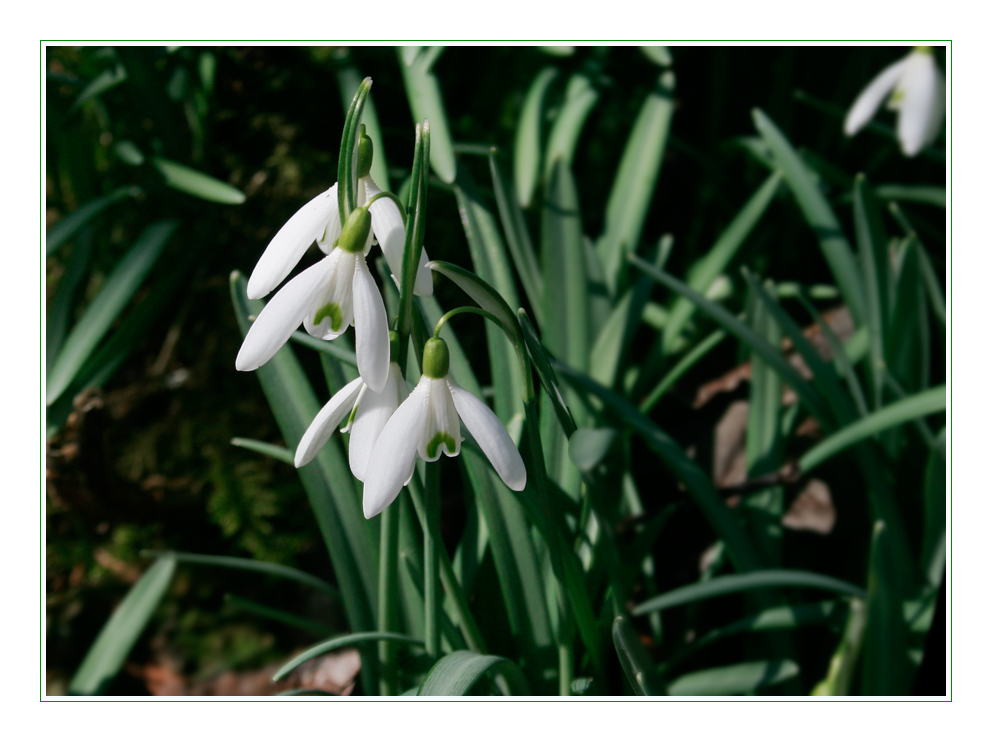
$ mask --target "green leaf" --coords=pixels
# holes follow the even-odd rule
[[[630,132],[613,183],[606,209],[604,231],[595,246],[604,268],[604,273],[610,295],[616,293],[621,271],[626,267],[625,254],[637,252],[644,224],[660,172],[671,122],[674,101],[675,75],[671,72],[664,72],[645,100]]]
[[[889,303],[888,289],[889,279],[888,239],[883,227],[880,207],[864,175],[860,174],[854,180],[854,224],[865,293],[869,342],[869,362],[868,367],[873,389],[873,407],[878,408],[881,404],[886,362],[885,354],[887,322]]]
[[[802,377],[779,350],[726,310],[666,273],[656,269],[635,255],[630,255],[629,261],[663,285],[687,298],[729,332],[748,345],[754,351],[760,354],[764,361],[781,376],[784,382],[793,389],[811,412],[821,421],[829,424],[830,418],[821,395]]]
[[[791,660],[761,661],[749,662],[690,673],[677,678],[668,685],[668,694],[673,695],[727,695],[751,693],[763,687],[776,684],[798,675],[799,666]]]
[[[575,74],[569,79],[565,99],[552,126],[544,156],[544,178],[547,183],[551,180],[556,163],[560,160],[570,167],[573,159],[579,137],[586,120],[599,98],[599,94],[585,74]]]
[[[294,453],[284,447],[255,440],[235,437],[230,441],[232,445],[256,452],[273,458],[277,460],[290,465],[294,465]]]
[[[106,195],[88,202],[53,226],[46,236],[46,255],[49,256],[99,213],[112,204],[129,196],[136,197],[142,193],[140,188],[133,186],[123,186]]]
[[[411,110],[415,121],[430,120],[431,140],[430,163],[436,175],[446,183],[453,183],[456,175],[456,164],[449,127],[440,88],[434,74],[430,71],[434,61],[444,47],[433,47],[416,55],[410,62],[406,61],[409,57],[406,53],[401,52],[400,66]]]
[[[572,56],[575,52],[575,46],[538,46],[537,49],[542,52],[548,55],[558,57],[567,57]]]
[[[514,180],[520,205],[526,208],[530,205],[538,182],[541,160],[541,130],[544,117],[544,100],[548,89],[558,74],[558,70],[554,67],[549,66],[542,69],[533,80],[526,94],[517,123],[514,147]]]
[[[646,416],[662,397],[677,381],[714,348],[727,336],[721,329],[710,334],[693,348],[665,375],[645,398],[638,410]]]
[[[907,659],[906,626],[903,617],[902,601],[899,586],[899,570],[894,562],[895,554],[885,524],[881,521],[876,521],[873,532],[868,577],[867,620],[865,632],[861,695],[902,695],[909,692],[910,673]]]
[[[773,172],[742,208],[705,256],[697,261],[689,271],[686,284],[699,293],[704,293],[717,277],[725,271],[773,199],[781,181],[781,173]],[[667,355],[674,350],[684,328],[697,306],[687,298],[680,296],[673,303],[665,326],[663,340],[663,351]]]
[[[272,678],[273,682],[277,682],[285,677],[298,666],[311,659],[330,652],[359,644],[382,641],[388,641],[417,646],[423,646],[423,642],[413,637],[401,634],[389,632],[363,632],[343,635],[318,643],[295,657],[280,668]]]
[[[113,67],[102,72],[89,83],[80,94],[68,111],[71,113],[80,107],[85,102],[94,98],[115,87],[127,79],[127,74],[125,69],[122,65],[118,64]]]
[[[551,402],[556,416],[566,436],[571,436],[577,427],[561,392],[548,355],[541,342],[533,325],[527,316],[525,310],[519,309],[518,315],[528,353],[533,363],[540,382]]]
[[[588,293],[578,196],[575,181],[565,161],[557,160],[552,171],[544,206],[542,220],[542,252],[544,285],[543,336],[545,344],[556,357],[577,369],[584,371],[588,363],[589,346],[588,329]]]
[[[927,576],[929,584],[935,588],[939,586],[944,570],[947,508],[946,493],[947,481],[946,458],[942,447],[946,444],[946,429],[942,429],[937,438],[940,448],[931,451],[924,478],[923,504],[924,508],[924,532],[921,552],[923,573]]]
[[[326,624],[310,620],[292,613],[264,605],[235,595],[228,594],[224,596],[226,604],[238,610],[242,610],[265,619],[275,621],[294,628],[306,631],[317,636],[324,636],[333,632],[334,628]]]
[[[70,682],[68,690],[70,695],[101,695],[118,673],[170,585],[175,568],[175,559],[164,557],[158,559],[132,587],[106,623]]]
[[[543,289],[540,270],[523,213],[513,193],[512,188],[506,180],[499,165],[496,149],[490,148],[490,168],[493,186],[501,221],[513,262],[538,323],[542,322],[541,318]]]
[[[379,540],[373,524],[365,520],[361,508],[361,499],[338,441],[332,438],[322,448],[313,462],[297,470],[302,481],[329,553],[336,577],[340,585],[350,626],[353,630],[366,631],[373,629]],[[256,372],[284,440],[293,450],[321,407],[303,370],[289,346],[285,346]],[[236,272],[231,275],[231,293],[236,317],[243,335],[248,331],[248,316],[258,314],[263,306],[262,301],[247,301],[245,278]]]
[[[768,117],[759,109],[754,109],[752,113],[757,130],[774,154],[775,160],[785,177],[807,222],[819,240],[821,250],[834,276],[837,285],[856,322],[861,324],[866,316],[864,297],[857,263],[837,218],[824,195],[818,188],[808,168],[796,152],[789,141]]]
[[[50,372],[52,366],[62,347],[68,327],[76,306],[79,292],[88,276],[94,239],[92,228],[82,232],[71,252],[64,271],[54,295],[48,304],[46,320],[46,373]]]
[[[145,160],[144,154],[140,150],[132,141],[128,140],[118,141],[114,146],[114,152],[125,163],[132,166],[139,166],[143,164]]]
[[[512,311],[503,298],[494,288],[475,274],[454,264],[443,261],[431,261],[428,265],[430,269],[448,278],[467,294],[483,309],[495,317],[513,345],[519,345],[521,340],[521,332],[517,324]]]
[[[691,584],[659,595],[635,607],[632,612],[635,616],[712,598],[732,593],[764,588],[777,588],[794,587],[826,590],[859,597],[865,597],[865,591],[856,585],[828,576],[803,570],[783,569],[768,569],[716,577],[708,581]]]
[[[618,432],[612,428],[579,428],[569,437],[568,451],[570,460],[582,472],[591,472],[607,454]]]
[[[172,559],[178,562],[252,571],[295,581],[309,586],[333,596],[340,596],[339,591],[327,582],[306,572],[280,564],[258,560],[233,557],[198,554],[182,552],[143,550],[141,556],[148,556]]]
[[[155,168],[164,176],[166,185],[177,190],[208,201],[224,204],[242,204],[245,200],[245,195],[239,190],[224,182],[181,164],[159,157],[155,157],[151,160]]]
[[[419,689],[418,696],[465,696],[479,680],[488,673],[498,672],[504,676],[515,695],[529,695],[525,679],[517,666],[506,658],[490,655],[483,655],[464,650],[454,652],[440,659],[431,669]]]
[[[897,201],[922,203],[941,208],[946,208],[946,188],[942,186],[928,186],[924,185],[912,186],[891,184],[876,186],[874,190],[877,198],[887,201]]]
[[[336,341],[335,342],[325,341],[314,337],[305,332],[299,330],[294,332],[290,339],[301,345],[308,347],[319,352],[330,356],[356,369],[357,369],[357,358],[354,351],[341,347],[341,343]]]
[[[841,451],[859,442],[872,437],[882,431],[905,423],[909,421],[943,411],[946,407],[946,387],[941,385],[905,398],[884,407],[837,431],[805,453],[799,462],[800,471],[807,473]]]
[[[149,226],[139,237],[129,252],[125,255],[106,279],[100,292],[88,307],[67,338],[47,377],[46,404],[51,405],[69,385],[92,352],[138,289],[178,224],[176,221],[162,221]]]
[[[571,368],[556,362],[554,366],[557,372],[576,388],[598,397],[616,414],[620,416],[632,429],[643,437],[649,448],[659,454],[666,466],[685,486],[693,500],[701,510],[718,536],[726,543],[728,551],[738,569],[751,570],[759,568],[761,563],[753,547],[741,529],[734,514],[728,508],[712,484],[708,475],[666,434],[624,398]]]
[[[390,183],[387,163],[381,130],[376,109],[370,93],[366,100],[361,121],[366,127],[366,132],[373,144],[373,160],[370,172],[371,177],[381,190],[390,191]],[[353,64],[347,62],[337,67],[337,77],[344,111],[347,112],[353,98],[357,92],[364,78]]]
[[[633,628],[624,616],[617,616],[613,622],[612,633],[615,648],[627,679],[637,695],[644,696],[666,695],[664,685],[655,671],[654,664]]]

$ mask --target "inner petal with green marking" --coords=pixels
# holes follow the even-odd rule
[[[315,314],[313,321],[314,325],[318,325],[326,318],[330,318],[332,331],[337,332],[342,326],[343,317],[340,305],[334,302],[329,302],[318,309]]]
[[[458,449],[455,441],[449,434],[443,431],[438,431],[429,442],[426,447],[429,458],[435,458],[439,453],[440,446],[444,444],[448,452],[452,454],[456,453]]]
[[[460,420],[445,379],[436,379],[424,376],[421,381],[431,386],[428,395],[428,411],[425,428],[422,434],[418,449],[420,456],[429,461],[435,461],[443,453],[449,456],[457,456],[460,451],[460,444],[463,439],[461,435]]]

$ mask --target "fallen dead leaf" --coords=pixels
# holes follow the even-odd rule
[[[788,511],[781,517],[783,526],[795,530],[811,531],[822,534],[828,534],[833,530],[836,520],[836,510],[833,503],[828,485],[820,480],[812,479],[793,502]]]

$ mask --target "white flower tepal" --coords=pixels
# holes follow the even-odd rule
[[[937,66],[931,47],[917,47],[906,57],[884,69],[864,90],[854,102],[845,120],[844,131],[849,136],[854,135],[869,122],[882,103],[888,97],[888,107],[898,112],[897,134],[903,153],[911,158],[936,139],[944,119],[946,101],[944,75]]]
[[[450,457],[459,455],[462,439],[459,418],[474,438],[504,483],[514,491],[523,491],[528,476],[520,454],[503,425],[491,409],[473,395],[456,384],[448,373],[448,353],[443,340],[432,338],[424,348],[424,373],[416,387],[399,407],[383,428],[372,450],[365,479],[363,507],[366,518],[372,518],[390,505],[414,474],[416,455],[427,461],[436,461],[442,453]]]

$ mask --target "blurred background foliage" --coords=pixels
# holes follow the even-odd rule
[[[276,230],[305,202],[334,183],[344,108],[358,79],[370,75],[383,145],[375,157],[396,190],[409,174],[414,122],[396,49],[373,47],[51,47],[46,50],[46,285],[49,389],[46,518],[46,666],[49,694],[62,693],[109,614],[149,563],[142,550],[166,550],[253,558],[295,567],[333,582],[333,570],[294,468],[228,443],[235,437],[283,443],[257,379],[233,369],[241,337],[230,303],[228,277],[233,268],[247,274]],[[579,197],[582,233],[593,239],[606,232],[605,207],[632,124],[669,64],[676,76],[667,146],[641,233],[639,253],[650,260],[662,235],[673,236],[665,271],[680,278],[705,254],[769,175],[751,114],[759,106],[802,154],[849,235],[855,235],[850,199],[855,173],[865,173],[872,184],[927,184],[931,192],[889,193],[922,240],[941,286],[945,271],[943,134],[935,147],[908,161],[880,126],[847,140],[840,129],[846,107],[879,70],[906,53],[902,48],[687,47],[670,49],[670,59],[632,47],[448,47],[434,62],[458,163],[495,213],[487,153],[495,145],[505,174],[512,175],[518,123],[532,81],[546,75],[545,109],[538,123],[545,138],[563,105],[585,95],[571,166]],[[106,693],[272,693],[271,670],[305,645],[348,628],[338,599],[293,582],[243,571],[180,563],[168,592]],[[634,602],[719,571],[722,557],[708,552],[714,533],[659,460],[636,435],[625,453],[632,478],[654,492],[642,517],[617,522],[617,539],[646,538],[643,523],[670,535],[653,541],[654,585],[633,584]],[[740,369],[751,357],[742,345],[723,342],[691,368],[650,410],[649,416],[735,496],[719,468],[716,431],[732,406],[749,398]],[[756,312],[740,267],[780,283],[830,287],[834,281],[791,194],[782,187],[710,293],[734,312]],[[872,526],[860,499],[859,474],[838,457],[816,474],[828,483],[829,527],[786,528],[780,542],[792,565],[864,584]],[[469,266],[467,242],[451,185],[432,179],[426,245],[431,257]],[[844,624],[834,619],[805,630],[794,655],[805,673],[789,692],[806,692],[823,676]],[[914,544],[924,537],[920,488],[929,458],[918,440],[900,453],[893,490],[909,498],[906,526]],[[649,317],[674,297],[654,283],[643,322],[630,345],[631,364],[649,361],[658,331]],[[693,605],[665,614],[664,637],[696,635],[725,623]],[[945,382],[943,330],[934,325],[923,379],[903,380],[911,390]],[[453,549],[466,518],[464,502],[446,477],[441,529]],[[483,386],[490,385],[485,334],[465,331],[459,338]],[[744,640],[707,650],[723,664],[754,658]],[[316,390],[327,389],[317,354],[298,354]],[[661,631],[638,618],[639,641],[657,655]],[[507,618],[481,593],[473,612],[497,624]],[[456,288],[438,281],[438,300],[448,309],[464,302]],[[692,343],[706,337],[714,325],[697,313],[690,325]],[[810,445],[795,434],[782,455],[792,459]],[[532,235],[541,234],[541,208],[524,212]],[[837,311],[836,293],[825,288],[817,308]],[[727,616],[741,615],[744,597],[727,597]],[[619,666],[611,667],[611,689],[624,693]],[[482,563],[477,581],[495,580],[491,561]],[[786,500],[798,500],[800,485],[786,484]],[[794,316],[811,324],[800,304],[788,305]],[[339,691],[351,685],[346,666],[336,687]]]

